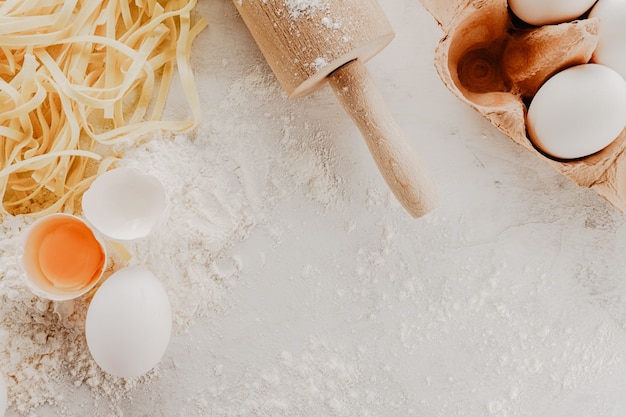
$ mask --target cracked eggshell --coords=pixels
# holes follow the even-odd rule
[[[89,226],[82,218],[66,213],[54,213],[38,219],[25,230],[16,253],[18,267],[27,287],[37,296],[48,300],[61,301],[69,300],[82,296],[93,288],[101,279],[108,263],[108,256],[105,242]]]
[[[528,134],[534,145],[546,154],[558,159],[576,159],[591,155],[605,148],[619,136],[626,124],[626,81],[615,71],[605,66],[597,64],[581,64],[557,73],[543,84],[531,102],[528,110],[527,121]]]
[[[592,58],[593,62],[607,66],[613,69],[619,73],[626,79],[626,0],[599,0],[594,6],[589,14],[590,18],[596,17],[600,20],[599,40],[598,45],[593,54]]]
[[[83,213],[88,222],[100,233],[111,240],[120,241],[129,241],[138,239],[148,236],[162,218],[166,208],[166,194],[163,186],[157,178],[130,167],[123,167],[114,169],[100,175],[83,195],[82,200]]]
[[[85,333],[88,347],[96,363],[106,372],[117,377],[130,378],[138,377],[146,373],[156,366],[166,351],[170,340],[172,324],[172,315],[169,299],[165,289],[156,276],[145,267],[127,267],[116,272],[105,281],[96,292],[88,308],[85,325]]]

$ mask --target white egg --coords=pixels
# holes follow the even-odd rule
[[[0,417],[4,417],[7,407],[8,403],[7,388],[6,382],[3,377],[4,376],[0,375]]]
[[[530,138],[537,148],[547,154],[560,159],[573,159],[588,156],[604,148],[614,141],[626,125],[626,81],[614,70],[598,64],[583,64],[569,68],[554,75],[543,84],[530,103],[527,116],[527,129]]]
[[[626,80],[626,0],[599,0],[590,12],[590,17],[596,17],[600,19],[599,41],[596,49],[593,54],[592,59],[593,62],[608,66],[620,73]]]
[[[561,23],[573,20],[579,17],[585,13],[592,7],[596,0],[509,0],[508,4],[512,12],[521,20],[529,24],[537,26]]]
[[[171,308],[166,291],[154,274],[144,267],[127,267],[116,272],[107,279],[96,292],[88,308],[85,327],[86,338],[89,349],[95,361],[105,372],[119,377],[130,378],[143,375],[157,365],[166,351],[170,340],[172,321]]]
[[[138,239],[148,236],[161,219],[166,207],[166,196],[163,186],[156,178],[129,167],[124,167],[111,170],[100,175],[83,195],[82,200],[83,213],[88,222],[103,235],[112,240],[127,241]]]

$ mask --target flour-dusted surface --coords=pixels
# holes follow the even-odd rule
[[[166,219],[151,237],[128,246],[134,264],[148,265],[165,284],[174,312],[174,334],[165,358],[154,371],[137,380],[124,381],[103,374],[89,356],[83,334],[87,299],[57,305],[32,296],[20,281],[13,256],[19,235],[30,220],[18,216],[0,223],[0,371],[8,378],[10,409],[7,416],[243,417],[392,416],[448,417],[461,416],[623,416],[626,412],[626,331],[626,257],[626,219],[593,193],[576,187],[532,156],[519,150],[470,109],[458,102],[440,83],[432,66],[432,53],[441,32],[416,1],[381,1],[398,34],[392,45],[367,65],[397,118],[430,170],[443,200],[439,209],[419,220],[409,218],[386,189],[359,135],[327,89],[297,101],[287,100],[228,0],[212,0],[199,3],[198,10],[211,24],[195,44],[194,62],[204,109],[202,125],[195,134],[155,137],[119,146],[126,165],[138,166],[161,179],[170,197]],[[168,109],[175,115],[184,111],[184,102],[174,95]],[[126,264],[112,248],[111,272]]]
[[[288,10],[290,16],[294,19],[309,15],[311,13],[318,10],[323,10],[328,7],[327,4],[327,0],[284,0]]]

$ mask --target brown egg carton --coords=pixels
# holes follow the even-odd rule
[[[527,105],[544,81],[554,74],[568,67],[589,62],[598,41],[599,20],[583,18],[562,24],[532,27],[521,22],[510,13],[506,0],[420,0],[425,9],[436,19],[444,34],[435,51],[434,61],[437,72],[446,86],[453,94],[476,110],[513,141],[525,149],[533,153],[581,187],[591,188],[622,212],[626,214],[626,129],[606,148],[590,156],[574,160],[556,160],[541,153],[533,146],[527,135],[525,120]]]

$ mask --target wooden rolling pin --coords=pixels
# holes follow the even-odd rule
[[[386,109],[382,96],[365,68],[364,63],[384,48],[394,38],[394,32],[376,0],[233,0],[237,9],[283,88],[290,98],[301,97],[317,89],[328,81],[342,106],[360,130],[376,163],[386,182],[402,206],[414,217],[421,217],[436,207],[438,200],[433,184],[400,128]]]

